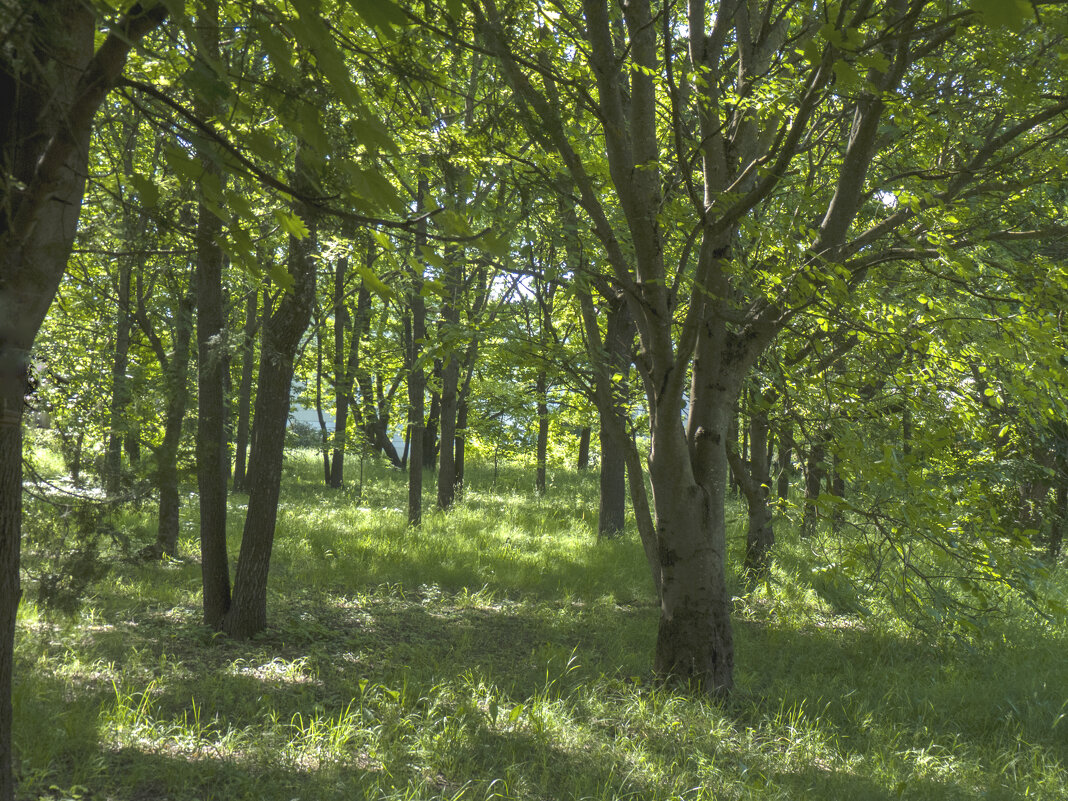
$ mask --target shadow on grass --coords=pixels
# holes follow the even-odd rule
[[[669,722],[639,724],[634,750],[614,748],[597,725],[573,709],[593,702],[584,693],[619,695],[625,704],[663,704],[664,693],[648,685],[649,654],[655,634],[656,610],[650,606],[619,607],[612,604],[483,602],[429,590],[340,597],[310,592],[276,604],[270,631],[250,642],[235,642],[196,625],[197,610],[152,614],[88,632],[77,648],[85,665],[118,664],[128,687],[141,692],[153,677],[152,716],[161,721],[187,720],[194,711],[218,731],[275,731],[279,752],[310,720],[339,720],[345,710],[360,709],[359,724],[378,733],[339,764],[281,769],[263,754],[248,761],[197,756],[218,778],[202,780],[200,769],[159,753],[101,751],[107,773],[156,776],[143,797],[166,788],[177,797],[216,797],[252,797],[266,781],[274,799],[298,786],[315,787],[314,798],[335,797],[335,784],[357,793],[382,783],[455,791],[462,785],[510,787],[521,797],[557,797],[577,790],[607,798],[674,798],[673,780],[706,782],[721,797],[889,798],[956,799],[1015,797],[1011,794],[982,796],[974,785],[945,774],[935,779],[912,767],[932,755],[976,757],[994,740],[1021,738],[1063,762],[1066,748],[1050,718],[1043,731],[1041,704],[1054,701],[1055,687],[1036,699],[1029,717],[1006,718],[1007,703],[1025,690],[983,673],[984,654],[955,654],[948,660],[926,644],[855,628],[788,629],[738,621],[739,692],[725,708],[711,708],[711,716],[726,719],[728,733],[714,737],[691,728],[706,725],[699,716],[688,724],[692,737],[680,737]],[[816,731],[833,754],[783,768],[778,741],[806,728]],[[490,717],[486,699],[506,709],[564,702],[564,719],[539,731],[526,711],[511,728]],[[83,681],[77,693],[101,698],[111,681],[104,675]],[[437,726],[446,740],[434,747],[419,737]],[[441,751],[414,768],[412,753],[436,748]],[[681,698],[680,717],[696,715],[690,699]],[[188,796],[176,795],[173,787],[199,787]],[[641,678],[647,690],[634,688],[631,677]],[[352,762],[376,766],[351,772]],[[1011,655],[998,668],[1014,668]]]

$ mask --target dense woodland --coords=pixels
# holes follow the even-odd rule
[[[0,800],[16,797],[12,694],[23,538],[35,555],[59,547],[47,573],[25,573],[35,611],[56,596],[77,604],[109,557],[160,572],[194,560],[201,625],[236,643],[270,636],[279,503],[290,477],[313,478],[329,509],[359,504],[382,481],[406,484],[405,539],[461,510],[504,476],[534,495],[542,510],[590,507],[590,549],[635,545],[656,627],[635,655],[662,686],[728,705],[736,694],[734,618],[753,592],[769,598],[806,553],[795,579],[832,613],[864,627],[892,617],[913,637],[973,640],[1011,612],[1052,627],[1065,617],[1057,571],[1068,514],[1067,189],[1068,162],[1068,10],[1059,2],[1015,0],[489,0],[225,2],[150,0],[119,9],[80,0],[0,0],[0,769]],[[48,546],[62,517],[67,539]]]

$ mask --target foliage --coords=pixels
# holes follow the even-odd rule
[[[247,643],[220,637],[200,624],[192,531],[182,542],[181,559],[161,565],[120,562],[92,588],[92,601],[74,621],[48,620],[33,603],[22,607],[15,702],[22,797],[164,796],[176,798],[292,797],[409,799],[686,798],[1059,799],[1065,794],[1065,625],[1044,621],[1016,603],[984,632],[924,640],[888,607],[863,620],[827,607],[807,585],[805,572],[816,564],[805,543],[788,534],[769,582],[735,601],[742,668],[734,700],[724,704],[652,682],[645,643],[657,623],[644,560],[632,531],[623,541],[595,543],[589,502],[594,477],[569,473],[550,497],[530,498],[521,471],[509,466],[494,487],[484,466],[471,475],[471,507],[429,517],[424,531],[405,530],[402,479],[384,466],[373,467],[360,505],[321,487],[315,453],[289,455],[272,598],[277,612],[269,632]],[[1063,597],[1067,591],[1061,572],[1050,576],[1050,593]]]

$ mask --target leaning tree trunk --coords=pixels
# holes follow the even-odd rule
[[[311,233],[303,239],[289,238],[288,272],[294,282],[283,293],[276,309],[265,322],[259,384],[256,401],[253,438],[248,476],[249,500],[230,608],[223,620],[223,631],[236,638],[248,638],[266,628],[267,582],[276,524],[285,436],[294,363],[300,340],[310,321],[316,286],[316,270],[313,255],[316,245],[316,222],[313,209],[297,201],[295,210],[305,221]],[[298,147],[293,180],[299,188],[310,190],[311,184]]]

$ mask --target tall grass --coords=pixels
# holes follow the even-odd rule
[[[861,619],[835,613],[803,577],[812,557],[784,526],[778,566],[766,583],[745,593],[736,577],[737,692],[726,704],[654,683],[649,676],[657,613],[640,546],[633,532],[618,541],[596,542],[596,476],[558,472],[544,498],[533,495],[533,474],[527,469],[470,470],[463,502],[449,513],[431,512],[419,531],[406,528],[404,475],[369,464],[361,493],[323,489],[317,456],[289,454],[271,578],[270,630],[249,642],[234,642],[200,625],[194,500],[186,504],[180,559],[149,565],[117,559],[74,619],[54,617],[32,603],[23,604],[17,648],[16,742],[22,798],[321,799],[1062,799],[1068,797],[1068,669],[1066,625],[1018,613],[969,638],[920,638],[887,613]],[[121,517],[133,540],[152,538],[148,508]],[[244,495],[231,498],[231,552],[236,556]],[[44,555],[29,545],[26,564],[32,577]],[[733,547],[740,547],[742,512],[734,509]]]

